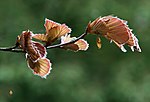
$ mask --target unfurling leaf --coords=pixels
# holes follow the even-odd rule
[[[59,38],[62,36],[65,36],[63,35],[67,34],[71,32],[71,29],[67,26],[64,24],[60,24],[55,22],[48,19],[45,19],[45,24],[44,24],[46,31],[46,33],[44,34],[36,34],[32,37],[34,38],[42,41],[46,43],[46,46],[48,46],[52,44],[54,42]]]
[[[27,45],[30,45],[31,43],[31,41],[33,33],[30,31],[23,31],[21,35],[19,36],[18,37],[17,42],[21,45],[18,47],[22,48],[26,53],[27,51]]]
[[[21,35],[20,34],[20,39],[18,40],[21,48],[25,51],[28,56],[34,61],[37,61],[39,58],[44,57],[45,57],[47,53],[46,54],[46,49],[45,48],[41,43],[33,41],[32,40],[33,33],[30,31],[23,31]]]
[[[109,40],[113,41],[123,52],[126,52],[125,48],[122,46],[126,44],[132,49],[130,50],[134,51],[134,49],[138,51],[139,52],[141,52],[140,45],[139,47],[138,40],[132,32],[132,30],[128,27],[127,22],[127,21],[119,19],[119,18],[111,16],[106,16],[104,17],[100,17],[95,20],[94,21],[89,23],[88,26],[88,30],[87,28],[88,33],[96,34],[101,35],[108,39]]]
[[[79,39],[79,40],[73,43],[62,46],[62,48],[69,50],[77,51],[81,50],[85,50],[84,51],[88,49],[89,45],[90,44],[86,43],[88,42],[83,39]],[[61,44],[67,43],[76,39],[76,37],[70,37],[70,35],[65,34],[67,35],[61,37]]]
[[[17,41],[20,45],[20,48],[22,48],[26,54],[26,56],[28,67],[32,69],[35,75],[38,75],[42,77],[42,78],[46,78],[46,77],[50,72],[51,68],[51,64],[49,60],[46,57],[46,53],[47,55],[46,49],[42,44],[38,42],[32,41],[32,37],[35,35],[30,31],[23,31],[21,35],[19,36],[18,37]]]
[[[97,37],[96,43],[98,48],[100,49],[101,47],[102,46],[100,37]]]

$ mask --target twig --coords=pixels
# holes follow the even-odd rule
[[[63,44],[58,44],[46,47],[46,49],[59,48],[64,47],[62,46],[67,45],[73,43],[74,43],[80,39],[84,38],[88,33],[87,32],[87,28],[86,31],[84,33],[74,40],[71,41]],[[19,44],[17,42],[14,46],[8,47],[4,47],[0,48],[0,51],[15,52],[18,53],[25,53],[22,49],[18,48]]]
[[[21,49],[17,48],[19,46],[17,42],[14,46],[8,47],[4,47],[0,48],[0,51],[4,51],[13,52],[20,53],[20,52],[24,53],[25,52]]]
[[[7,47],[0,48],[0,51],[11,51],[11,50],[16,48],[16,44],[15,46]]]

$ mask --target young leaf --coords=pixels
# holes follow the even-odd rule
[[[46,54],[46,49],[41,43],[33,41],[32,40],[33,33],[30,31],[23,31],[21,35],[20,34],[19,44],[20,42],[20,47],[26,52],[29,57],[30,55],[30,57],[33,61],[37,61],[39,58],[44,57],[45,57],[47,53]]]
[[[48,46],[52,44],[54,42],[59,38],[62,36],[71,32],[71,29],[67,26],[64,24],[60,24],[55,22],[48,19],[45,19],[45,24],[44,24],[46,31],[46,33],[44,34],[36,34],[32,37],[34,38],[42,41],[46,43],[46,46]]]
[[[39,59],[37,62],[32,61],[28,56],[27,58],[27,62],[28,66],[33,72],[33,74],[37,75],[43,78],[44,78],[48,77],[46,76],[49,75],[51,68],[52,70],[51,65],[52,65],[49,60],[50,59],[44,58]]]
[[[127,22],[127,21],[119,19],[119,18],[111,16],[107,16],[103,17],[100,17],[95,20],[94,21],[89,23],[88,26],[88,33],[91,33],[103,36],[109,40],[113,41],[120,49],[121,47],[121,50],[125,52],[126,51],[124,47],[122,46],[126,44],[130,47],[131,47],[132,51],[134,51],[134,49],[138,51],[138,52],[142,52],[141,51],[140,47],[138,43],[138,39],[136,38],[132,32],[132,30],[128,27]]]
[[[79,39],[79,40],[73,43],[62,46],[62,48],[69,50],[77,51],[80,50],[84,50],[84,51],[88,49],[89,45],[90,44],[86,43],[88,42],[83,39]],[[71,41],[76,39],[76,37],[70,37],[70,35],[65,34],[67,35],[61,37],[61,42],[62,44],[67,43]]]

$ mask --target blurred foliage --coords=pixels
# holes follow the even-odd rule
[[[86,38],[90,44],[89,50],[85,52],[78,52],[76,53],[59,49],[53,49],[48,51],[48,57],[53,64],[51,73],[46,80],[32,74],[31,70],[27,67],[24,55],[20,53],[16,53],[0,52],[0,102],[150,102],[150,71],[149,67],[150,49],[149,45],[150,41],[149,31],[150,25],[150,12],[149,14],[150,6],[150,0],[79,0],[0,0],[0,8],[0,46],[10,46],[14,44],[16,38],[23,30],[27,30],[29,29],[35,33],[40,33],[45,31],[43,24],[44,24],[44,19],[48,18],[57,22],[65,23],[72,28],[72,36],[78,36],[83,33],[85,28],[89,21],[94,19],[100,16],[113,15],[126,20],[129,21],[129,26],[137,36],[139,38],[141,47],[143,52],[142,53],[132,52],[128,47],[128,52],[126,53],[121,52],[114,44],[110,44],[106,39],[102,38],[102,49],[98,50],[96,46],[96,37],[91,35],[87,36]],[[9,95],[9,90],[13,90],[13,94]]]

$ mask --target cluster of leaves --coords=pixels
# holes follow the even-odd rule
[[[46,53],[47,55],[46,48],[47,48],[54,43],[57,39],[61,38],[60,46],[59,46],[60,48],[74,51],[83,50],[87,50],[88,48],[88,43],[83,39],[79,39],[76,41],[72,43],[70,43],[68,42],[70,42],[74,40],[78,38],[74,37],[70,37],[70,35],[71,29],[67,26],[64,24],[60,24],[55,22],[48,19],[45,19],[45,23],[44,25],[46,30],[45,34],[33,34],[33,32],[29,31],[23,31],[21,35],[17,37],[17,43],[16,43],[26,54],[27,63],[29,67],[33,72],[36,75],[38,75],[42,77],[42,78],[46,78],[46,77],[50,72],[51,68],[52,70],[51,65],[52,65],[49,59],[46,58]],[[44,45],[39,42],[35,41],[33,41],[33,38],[43,42],[44,44]],[[69,43],[67,45],[66,43]]]
[[[89,22],[85,31],[82,35],[76,38],[77,37],[71,37],[70,32],[71,34],[71,29],[66,25],[57,23],[48,19],[45,19],[45,23],[44,25],[46,30],[44,34],[35,34],[32,32],[28,30],[29,31],[23,31],[22,34],[17,37],[17,39],[15,47],[3,49],[0,50],[6,51],[11,50],[9,51],[17,52],[16,48],[19,49],[26,54],[27,63],[29,68],[33,71],[34,74],[39,76],[43,78],[47,78],[46,77],[50,72],[52,64],[51,64],[50,60],[46,58],[47,53],[46,49],[54,48],[58,47],[62,49],[75,51],[76,52],[80,50],[86,51],[90,45],[83,39],[86,35],[90,34],[94,34],[98,36],[96,41],[97,43],[98,48],[101,48],[101,41],[99,36],[102,36],[114,43],[124,52],[126,52],[126,50],[123,45],[127,44],[131,49],[132,51],[137,50],[135,51],[142,52],[138,43],[138,39],[136,37],[132,32],[132,30],[128,27],[127,22],[116,17],[110,16],[106,16],[104,17],[100,17],[93,21],[94,22]],[[58,39],[61,43],[55,45],[54,44]]]

